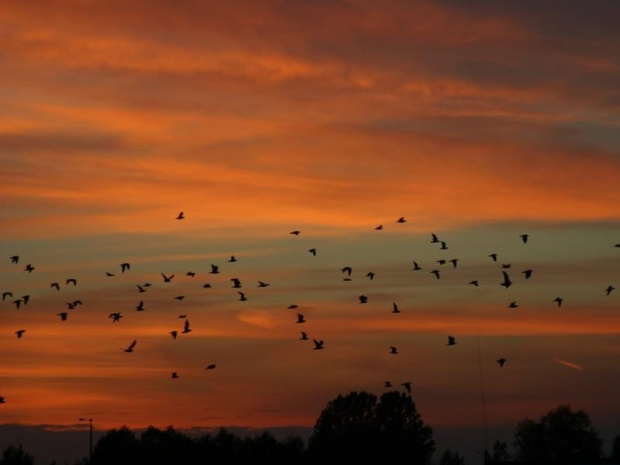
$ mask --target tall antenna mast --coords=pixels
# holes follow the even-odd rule
[[[484,445],[483,460],[483,464],[486,464],[488,445],[488,435],[487,420],[486,403],[484,387],[483,375],[481,354],[480,341],[480,337],[478,333],[477,336],[478,360],[479,366],[480,388],[482,407],[483,418],[484,436]]]

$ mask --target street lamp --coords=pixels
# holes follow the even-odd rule
[[[91,418],[79,418],[80,423],[81,422],[89,422],[89,463],[92,463],[93,443],[93,419]]]

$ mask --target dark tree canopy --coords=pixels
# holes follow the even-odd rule
[[[10,445],[3,451],[1,462],[0,460],[0,465],[33,465],[33,457],[24,451],[21,445],[18,446]]]
[[[435,449],[431,428],[423,423],[410,396],[393,391],[383,394],[379,400],[375,395],[365,392],[352,392],[345,396],[340,395],[328,403],[316,423],[309,444],[308,452],[310,457],[319,461],[324,458],[333,461],[344,460],[348,463],[358,460],[364,461],[375,460],[381,463],[393,460],[414,464],[423,464],[428,463]]]
[[[569,405],[562,405],[546,414],[537,422],[527,418],[519,423],[515,432],[515,439],[514,444],[516,451],[517,458],[526,461],[544,461],[548,463],[557,463],[587,460],[595,460],[602,457],[602,442],[596,430],[592,428],[589,416],[582,410],[572,411]]]

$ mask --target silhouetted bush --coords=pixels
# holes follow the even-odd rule
[[[454,452],[450,449],[446,449],[439,462],[439,465],[465,465],[464,458],[458,452]]]
[[[19,446],[9,445],[3,452],[2,460],[0,461],[0,465],[33,465],[34,461],[32,456],[25,452],[20,444]]]

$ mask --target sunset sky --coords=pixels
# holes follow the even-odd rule
[[[525,416],[538,417],[563,402],[587,411],[598,429],[617,427],[620,408],[617,380],[620,375],[620,289],[606,296],[606,287],[620,284],[620,176],[620,3],[613,1],[399,1],[275,0],[226,2],[145,0],[40,1],[0,3],[0,291],[14,293],[1,304],[0,423],[74,425],[78,417],[94,417],[97,427],[312,426],[324,405],[338,394],[362,389],[381,395],[384,381],[412,383],[413,397],[424,421],[439,428],[481,426],[478,335],[490,427],[512,427]],[[173,341],[168,332],[182,328],[185,313],[193,331]],[[322,351],[299,339],[301,330],[326,343]],[[501,264],[510,264],[511,288],[502,288]],[[241,303],[230,279],[240,278],[248,300]],[[12,301],[28,294],[31,302],[17,310]],[[447,251],[431,243],[431,232],[447,243]],[[343,282],[343,266],[353,267],[352,282]],[[459,258],[457,269],[436,261]],[[107,318],[112,311],[124,314],[117,324]],[[85,304],[68,311],[66,303],[78,299]],[[120,351],[136,339],[134,354]],[[304,314],[308,322],[296,325],[296,312]],[[211,263],[220,266],[221,275],[210,275]],[[448,334],[456,337],[458,345],[446,347]],[[146,282],[153,284],[144,294],[136,288]],[[130,262],[131,270],[121,274],[121,262]],[[527,282],[521,271],[535,270]],[[176,275],[164,284],[161,273]],[[393,301],[403,313],[391,314]],[[146,311],[134,311],[141,299]],[[19,341],[13,332],[27,330]],[[500,370],[497,358],[509,360]],[[63,323],[56,314],[70,313]]]

